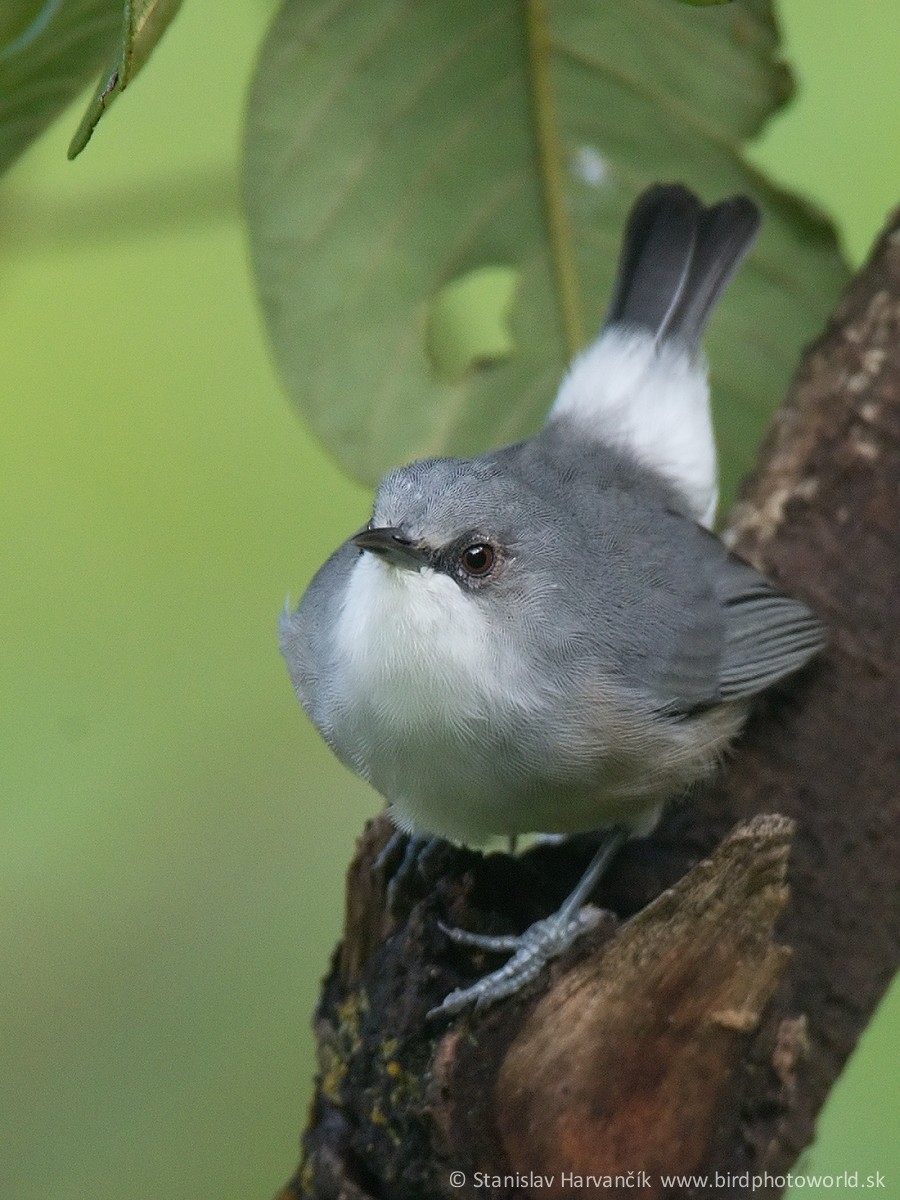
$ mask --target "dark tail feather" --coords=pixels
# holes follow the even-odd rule
[[[675,336],[695,350],[717,299],[755,240],[760,221],[755,203],[740,195],[707,208],[682,185],[657,185],[642,194],[632,210],[626,230],[618,274],[604,326],[620,324],[650,331],[658,341]]]

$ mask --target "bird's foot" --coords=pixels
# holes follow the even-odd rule
[[[429,864],[437,851],[446,844],[443,839],[411,835],[395,829],[373,863],[374,871],[384,871],[388,878],[386,890],[386,905],[388,913],[395,914],[402,908],[402,899],[420,878],[427,880]]]
[[[596,927],[603,917],[603,910],[591,905],[586,905],[572,913],[567,913],[562,909],[550,916],[534,923],[520,935],[487,936],[441,925],[443,932],[455,943],[497,953],[510,953],[511,957],[503,966],[483,977],[471,986],[454,990],[437,1006],[429,1011],[428,1017],[453,1015],[473,1003],[476,1008],[482,1008],[513,994],[535,978],[547,963],[560,955],[583,933]]]
[[[604,910],[584,903],[627,837],[627,829],[613,826],[608,832],[572,893],[554,914],[534,923],[520,935],[494,936],[481,935],[441,925],[442,930],[455,943],[497,953],[508,953],[512,955],[503,966],[468,987],[454,990],[437,1006],[428,1012],[427,1016],[451,1015],[472,1004],[482,1008],[513,994],[536,977],[548,962],[561,954],[583,933],[598,926]]]

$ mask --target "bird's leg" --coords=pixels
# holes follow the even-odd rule
[[[401,896],[418,874],[426,875],[428,859],[443,842],[441,838],[411,835],[395,829],[374,861],[373,866],[374,871],[385,871],[388,876],[386,903],[388,912],[395,913]],[[396,866],[392,865],[400,857]]]
[[[584,903],[627,838],[628,830],[618,826],[610,829],[575,888],[555,913],[533,924],[521,934],[495,937],[476,934],[459,929],[440,927],[455,943],[493,952],[506,952],[513,955],[503,966],[485,976],[469,987],[454,990],[428,1016],[452,1015],[472,1003],[477,1007],[484,1007],[514,993],[537,976],[547,962],[564,952],[578,936],[597,925],[602,915],[601,909]]]
[[[385,871],[392,875],[396,872],[392,864],[397,856],[402,853],[404,860],[410,845],[414,839],[408,834],[398,829],[394,828],[372,864],[372,869],[377,872]]]

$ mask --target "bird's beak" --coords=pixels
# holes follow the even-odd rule
[[[426,557],[422,547],[411,541],[398,527],[366,527],[351,538],[352,543],[362,550],[371,552],[398,566],[418,569],[426,563]]]

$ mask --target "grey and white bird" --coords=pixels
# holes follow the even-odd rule
[[[716,300],[755,239],[760,219],[753,201],[739,195],[708,208],[680,185],[659,185],[642,194],[629,217],[614,295],[598,338],[571,363],[543,427],[534,437],[472,458],[430,458],[392,471],[380,484],[369,523],[339,547],[314,577],[296,611],[282,614],[279,642],[301,705],[335,754],[381,793],[399,830],[476,845],[495,835],[616,829],[561,910],[516,938],[487,939],[451,930],[455,940],[513,954],[506,966],[445,1000],[442,1013],[509,994],[593,922],[594,909],[582,906],[620,837],[651,830],[663,805],[711,772],[741,725],[753,696],[799,668],[823,645],[823,626],[803,603],[786,597],[710,532],[717,501],[717,470],[701,336]]]

